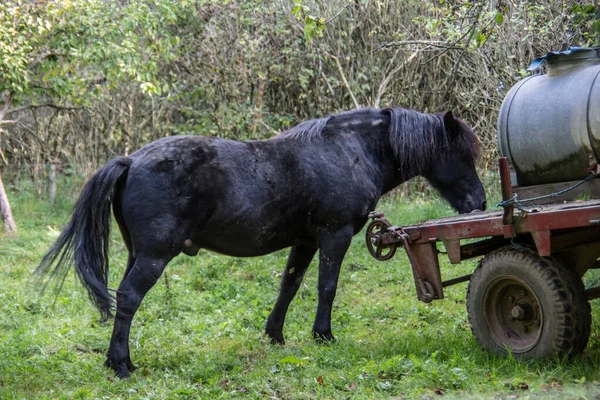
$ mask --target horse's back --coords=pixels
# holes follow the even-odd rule
[[[253,255],[264,254],[291,245],[292,238],[298,236],[297,216],[301,204],[305,204],[299,193],[296,197],[297,202],[290,203],[290,191],[298,192],[299,187],[293,182],[294,170],[297,166],[293,155],[286,155],[279,144],[267,141],[240,142],[216,138],[189,136],[180,136],[161,139],[146,146],[131,155],[133,161],[129,171],[122,198],[123,218],[134,242],[139,242],[138,246],[179,248],[186,240],[198,241],[198,246],[233,255]],[[278,229],[277,225],[287,225],[288,229],[276,237],[272,236]],[[235,249],[229,243],[236,243]]]

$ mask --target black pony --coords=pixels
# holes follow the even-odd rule
[[[291,246],[277,301],[266,323],[266,333],[273,343],[285,343],[282,331],[287,310],[315,253],[319,250],[318,304],[313,332],[317,339],[333,341],[330,319],[341,264],[353,236],[361,230],[381,196],[409,178],[419,175],[425,177],[457,211],[464,213],[486,208],[485,192],[475,170],[475,161],[479,154],[479,141],[468,127],[449,112],[442,116],[395,108],[391,109],[360,109],[305,122],[269,140],[238,142],[213,137],[173,136],[150,143],[128,157],[117,157],[97,172],[87,184],[75,205],[71,219],[35,272],[62,282],[72,264],[94,303],[104,316],[111,315],[113,299],[107,287],[110,204],[129,253],[125,275],[116,292],[116,313],[106,363],[123,379],[135,369],[131,361],[128,341],[132,319],[147,292],[156,282],[171,259],[181,253],[194,256],[202,248],[233,256],[258,256]]]

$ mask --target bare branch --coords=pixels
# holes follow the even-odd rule
[[[278,135],[279,133],[278,131],[266,123],[261,119],[260,118],[259,123],[262,125],[271,132],[275,135]]]
[[[378,92],[374,106],[375,108],[379,108],[380,102],[382,97],[385,92],[390,81],[394,74],[404,67],[405,65],[413,60],[421,50],[418,49],[410,55],[406,60],[402,62],[387,75],[382,82],[379,87]]]
[[[457,69],[463,57],[467,51],[472,40],[474,36],[477,31],[477,26],[483,7],[483,3],[478,7],[475,19],[470,28],[467,32],[463,37],[468,33],[469,35],[467,40],[464,46],[449,75],[449,81],[446,86],[451,87],[454,83],[456,76]]]
[[[8,166],[9,164],[1,148],[0,149],[0,157],[1,157],[3,162]]]
[[[0,112],[0,121],[3,121],[9,110],[11,106],[13,97],[14,96],[14,92],[9,92],[6,100]]]
[[[338,70],[345,85],[347,89],[349,94],[354,102],[355,108],[360,108],[360,105],[357,100],[347,80],[340,62],[339,61],[338,57],[335,56],[327,52],[324,53],[334,59],[337,65]]]
[[[326,75],[325,75],[323,71],[320,71],[320,73],[324,80],[329,90],[333,97],[334,95],[335,97],[335,92],[328,80]]]
[[[462,50],[462,47],[453,44],[449,44],[445,41],[437,41],[415,40],[407,40],[405,41],[393,41],[384,43],[379,46],[379,49],[383,49],[395,46],[403,46],[418,45],[422,45],[447,49],[451,49]]]
[[[9,114],[26,110],[28,110],[46,107],[52,108],[56,110],[66,110],[70,111],[75,110],[81,110],[85,108],[83,107],[75,107],[61,106],[51,103],[43,103],[45,104],[40,104],[24,106],[23,107],[15,108],[7,112],[7,114]]]
[[[322,59],[323,58],[319,57],[319,73],[323,78],[328,88],[333,96],[336,94],[328,81],[328,80],[326,76],[323,71],[322,64]]]
[[[335,15],[330,18],[327,19],[325,23],[329,23],[335,19],[340,15],[342,14],[345,9],[354,4],[353,2],[349,2],[338,11]]]

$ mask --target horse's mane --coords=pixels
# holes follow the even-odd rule
[[[389,108],[381,110],[390,114],[389,129],[389,140],[395,156],[398,160],[402,159],[402,172],[411,175],[421,174],[434,159],[446,151],[450,143],[450,138],[445,128],[443,116],[436,114],[428,114],[400,108]],[[288,138],[308,140],[321,138],[324,128],[333,117],[343,117],[347,120],[365,118],[365,122],[369,122],[376,115],[372,112],[380,110],[365,108],[348,111],[334,115],[306,121],[278,135],[279,138]],[[471,129],[461,121],[454,118],[456,133],[452,143],[464,158],[476,160],[480,157],[480,142]]]
[[[283,138],[289,138],[310,140],[312,139],[321,137],[322,132],[328,121],[330,120],[331,116],[322,118],[305,121],[279,134],[278,137]]]
[[[396,159],[402,159],[402,172],[408,175],[417,175],[422,173],[433,160],[446,152],[450,143],[450,138],[445,128],[443,116],[436,114],[426,114],[415,111],[398,108],[390,108],[386,110],[390,113],[390,142]],[[461,121],[454,118],[456,133],[452,141],[456,151],[460,152],[461,156],[468,159],[477,160],[480,156],[481,149],[479,140],[472,130]]]

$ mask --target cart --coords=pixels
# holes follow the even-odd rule
[[[512,354],[515,358],[533,359],[557,356],[572,356],[583,351],[589,338],[591,326],[591,312],[589,300],[600,297],[600,287],[586,289],[581,278],[589,269],[597,268],[600,255],[600,199],[547,205],[530,209],[508,205],[498,211],[481,212],[433,220],[410,226],[393,226],[382,213],[373,212],[366,233],[367,249],[377,259],[383,261],[392,259],[398,247],[404,247],[411,263],[418,299],[427,303],[444,297],[444,287],[470,280],[467,295],[467,311],[472,331],[480,344],[487,350],[500,355]],[[471,258],[482,257],[473,274],[442,280],[436,242],[442,242],[451,263],[456,264]],[[503,200],[512,199],[508,160],[502,157],[499,164]]]

